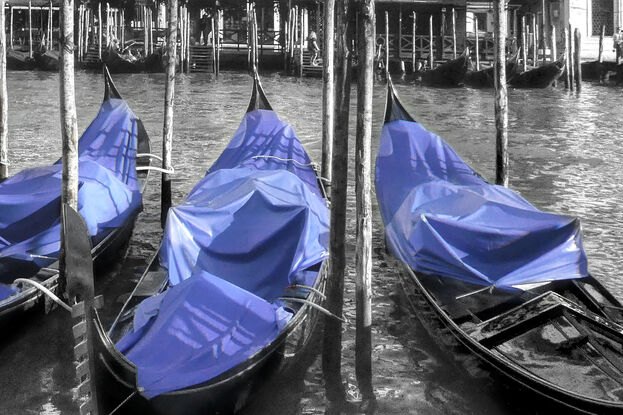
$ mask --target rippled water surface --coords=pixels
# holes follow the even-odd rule
[[[587,85],[579,96],[557,89],[509,92],[510,186],[540,208],[579,217],[583,223],[585,247],[589,257],[589,267],[619,299],[623,299],[623,280],[617,272],[622,267],[621,250],[623,212],[620,207],[623,193],[623,119],[623,95],[619,89]],[[374,384],[381,414],[489,414],[538,413],[537,408],[504,387],[494,375],[484,370],[425,314],[421,320],[404,308],[396,289],[395,264],[384,252],[381,217],[375,209],[373,297],[374,341]],[[66,312],[57,310],[47,316],[38,316],[0,334],[0,414],[75,414],[72,402],[74,384],[70,326]],[[251,79],[244,73],[224,72],[218,82],[203,74],[177,77],[176,89],[173,198],[178,204],[225,147],[242,118],[250,95]],[[495,149],[492,90],[423,88],[401,83],[397,87],[403,101],[418,121],[450,142],[458,153],[486,178],[493,181]],[[60,157],[60,118],[58,110],[58,82],[55,74],[28,72],[8,73],[11,171],[53,162]],[[265,73],[262,80],[269,99],[281,118],[292,124],[314,161],[320,161],[321,137],[321,81],[317,79],[296,79]],[[118,296],[130,290],[159,243],[159,178],[153,177],[145,197],[145,210],[139,217],[125,262],[97,281],[97,290],[104,294],[109,315],[120,306]],[[160,153],[163,115],[164,75],[115,75],[117,87],[135,113],[143,119],[156,153]],[[348,391],[356,398],[354,367],[354,191],[350,191],[347,253],[350,263],[346,280],[343,370]],[[79,130],[83,131],[96,114],[104,91],[100,74],[78,72],[76,79]],[[305,378],[300,401],[293,405],[292,413],[323,414],[325,405],[320,366],[316,361]],[[379,83],[375,92],[374,137],[375,153],[381,126],[385,88]],[[250,413],[283,413],[285,406],[276,411],[274,404]],[[440,335],[431,338],[430,330]],[[281,394],[292,393],[287,387]]]

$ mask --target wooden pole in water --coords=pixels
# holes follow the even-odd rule
[[[569,88],[572,92],[574,89],[575,75],[574,71],[575,67],[574,58],[574,51],[573,30],[571,25],[569,22],[568,26],[568,30],[567,34],[569,47],[568,54],[569,66],[568,64],[569,74]]]
[[[164,115],[162,161],[162,168],[166,171],[172,171],[172,151],[174,96],[177,53],[178,7],[177,0],[169,0],[167,4],[167,49],[166,53],[167,59],[165,92]],[[171,186],[171,174],[163,172],[161,186],[161,224],[163,228],[166,222],[167,214],[172,203]]]
[[[322,156],[321,177],[326,180],[325,185],[331,186],[332,178],[331,166],[334,130],[334,123],[335,113],[334,109],[335,101],[334,50],[335,20],[335,0],[326,0],[324,4],[324,26],[323,49],[323,98],[322,102],[323,114],[323,120],[322,131],[323,135]]]
[[[375,400],[372,384],[372,365],[371,361],[372,349],[371,277],[372,271],[372,223],[371,180],[372,112],[374,77],[375,31],[375,7],[374,0],[365,0],[359,3],[360,8],[359,43],[358,41],[359,70],[357,92],[357,118],[355,152],[356,204],[356,252],[355,256],[356,280],[356,375],[358,386],[364,402]]]
[[[538,31],[536,23],[536,15],[534,12],[532,15],[532,35],[533,33],[532,40],[532,60],[533,66],[537,67],[538,49]]]
[[[476,64],[475,62],[476,67],[476,71],[480,70],[480,65],[479,44],[479,34],[478,21],[475,17],[474,22],[475,43],[475,56]]]
[[[603,62],[603,46],[605,34],[605,25],[602,25],[602,26],[599,39],[599,45],[598,58],[598,62],[601,63]]]
[[[33,59],[33,54],[32,33],[32,2],[29,0],[28,9],[28,22],[29,34],[28,32],[29,40],[29,58]]]
[[[219,9],[217,12],[216,35],[216,42],[217,46],[216,53],[216,63],[217,61],[216,70],[217,79],[220,73],[220,60],[221,42],[221,38],[220,34],[222,29],[221,24],[221,23],[223,19],[223,11]]]
[[[0,182],[8,177],[8,99],[6,81],[6,52],[7,47],[5,27],[5,15],[4,11],[5,5],[5,0],[0,0],[0,9],[3,13],[0,13]]]
[[[453,59],[457,59],[457,55],[456,34],[456,12],[454,8],[453,7],[451,12],[452,14],[452,34],[453,54]]]
[[[433,15],[431,14],[429,18],[429,68],[431,71],[434,67],[434,46]]]
[[[13,30],[14,22],[14,11],[13,6],[10,6],[10,48],[13,49],[14,47],[13,38],[14,28]]]
[[[78,43],[77,41],[78,49],[78,60],[82,62],[82,49],[83,21],[83,14],[84,8],[82,4],[79,6],[78,21]]]
[[[543,55],[542,58],[543,63],[545,63],[547,59],[546,49],[547,47],[546,28],[545,24],[546,20],[547,10],[545,3],[545,0],[541,0],[541,4],[542,16],[540,28],[540,38],[542,50]]]
[[[412,67],[412,72],[416,72],[416,13],[417,12],[413,11],[412,16]]]
[[[553,63],[557,58],[556,30],[555,25],[552,24],[550,27],[551,42],[551,46],[550,53],[551,51],[551,56],[550,58]],[[557,80],[555,80],[552,85],[555,87],[557,86]]]
[[[216,40],[215,29],[215,18],[213,17],[212,16],[211,21],[212,51],[213,74],[216,75],[216,45],[215,38]],[[207,39],[205,39],[206,44],[207,43]]]
[[[571,82],[571,74],[569,54],[570,53],[569,36],[569,29],[565,26],[563,35],[564,39],[564,43],[565,65],[565,89],[572,89]]]
[[[121,18],[120,16],[121,24],[120,22],[121,30],[121,48],[124,49],[125,47],[125,9],[122,8],[121,11]]]
[[[575,28],[574,35],[574,43],[575,49],[574,58],[575,66],[574,70],[575,74],[576,89],[579,93],[582,88],[582,79],[581,56],[581,34],[579,28]]]
[[[53,37],[53,8],[52,1],[50,0],[49,5],[48,22],[48,36],[49,50],[53,50],[54,46]]]
[[[523,72],[527,71],[527,56],[528,52],[527,41],[527,30],[526,17],[522,16],[521,20],[522,30],[522,45],[521,43],[522,51],[522,66]]]
[[[106,4],[106,18],[105,22],[106,28],[106,45],[107,49],[110,45],[111,43],[111,39],[110,11],[110,6],[108,2]]]
[[[327,308],[334,316],[342,316],[345,267],[346,263],[345,244],[348,164],[349,118],[351,74],[351,13],[349,0],[337,0],[336,5],[336,112],[332,159],[332,176],[331,198],[329,278],[327,284]],[[328,413],[335,412],[345,405],[345,390],[342,382],[341,369],[342,322],[327,316],[325,323],[322,366],[325,382],[326,397],[329,403]]]
[[[300,19],[299,17],[300,25],[299,50],[300,52],[298,58],[299,56],[299,77],[303,77],[303,59],[304,37],[305,39],[304,32],[304,10],[302,6],[300,9]]]
[[[389,65],[390,45],[389,38],[390,34],[389,33],[389,13],[386,9],[385,14],[385,47],[384,66],[387,72],[389,73]]]
[[[103,28],[102,15],[102,7],[101,2],[98,2],[98,56],[101,61],[102,55],[102,32]]]
[[[446,30],[446,12],[445,14],[446,9],[442,7],[441,14],[440,37],[440,45],[438,55],[439,53],[439,59],[442,60],[444,59],[444,38]]]
[[[506,80],[506,45],[507,23],[505,5],[505,0],[495,0],[493,5],[494,11],[494,32],[495,36],[494,71],[494,88],[495,92],[494,101],[494,105],[496,132],[496,184],[508,187],[509,175],[508,168],[509,164],[508,149],[508,137],[507,133],[508,119],[508,110]]]
[[[516,7],[513,11],[512,30],[514,40],[513,45],[513,52],[517,52],[517,43],[519,42],[518,35],[518,22],[517,11]]]

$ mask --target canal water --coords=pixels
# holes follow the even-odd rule
[[[586,84],[580,96],[558,89],[509,91],[510,186],[539,208],[581,218],[590,270],[619,298],[623,300],[622,258],[623,190],[623,95],[619,89]],[[438,327],[425,311],[415,314],[405,308],[396,283],[396,264],[383,250],[383,227],[374,202],[373,335],[374,383],[380,414],[521,414],[542,413],[528,393],[505,386],[496,376],[485,370]],[[46,316],[39,315],[0,333],[0,414],[76,414],[72,401],[74,384],[71,333],[66,312],[58,309]],[[223,72],[218,81],[204,74],[178,76],[176,87],[173,199],[178,204],[225,147],[244,114],[250,94],[251,80],[245,73]],[[494,180],[495,143],[492,90],[426,88],[398,82],[397,88],[406,107],[421,124],[445,138],[458,153],[487,179]],[[58,108],[58,80],[55,74],[36,72],[8,72],[11,171],[51,163],[60,157],[60,118]],[[105,296],[107,319],[112,316],[158,246],[161,235],[159,224],[159,177],[153,176],[144,199],[144,211],[139,217],[125,259],[96,281],[96,290]],[[261,75],[270,102],[283,120],[291,123],[314,161],[319,162],[321,153],[321,79],[294,79],[274,73]],[[157,154],[161,148],[163,110],[164,74],[115,75],[116,86],[137,115],[142,118]],[[268,414],[323,414],[325,403],[319,359],[306,374],[304,384],[275,391],[247,413]],[[347,241],[348,262],[345,298],[346,323],[343,334],[343,373],[350,398],[358,399],[354,371],[354,189],[351,164]],[[96,115],[104,92],[100,74],[82,72],[75,74],[79,131],[83,131]],[[374,96],[374,156],[382,123],[386,85],[378,84]],[[355,96],[353,88],[351,154],[354,146]]]

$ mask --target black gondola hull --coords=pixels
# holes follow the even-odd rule
[[[563,74],[564,68],[564,59],[559,59],[558,61],[552,62],[526,71],[521,73],[517,73],[509,77],[508,83],[515,88],[546,88],[552,85]]]
[[[422,83],[432,86],[438,86],[455,87],[463,85],[469,66],[469,58],[466,52],[457,58],[446,62],[431,70],[428,70],[421,73],[421,77]]]

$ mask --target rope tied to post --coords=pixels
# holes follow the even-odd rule
[[[18,285],[21,284],[26,284],[31,285],[46,295],[52,300],[65,309],[71,313],[72,309],[69,305],[64,302],[50,290],[42,284],[32,280],[24,278],[19,278],[14,280],[14,284]]]

